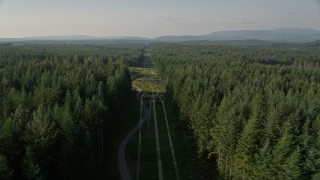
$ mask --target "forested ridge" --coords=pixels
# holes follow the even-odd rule
[[[172,97],[181,120],[188,122],[197,142],[199,155],[209,158],[217,164],[221,179],[318,179],[320,175],[320,73],[319,65],[320,61],[320,54],[318,50],[314,49],[280,48],[256,48],[225,46],[221,46],[199,43],[178,43],[176,44],[153,44],[150,49],[155,66],[159,71],[160,75],[167,83],[167,91]]]
[[[6,46],[0,47],[0,179],[101,179],[99,171],[106,165],[105,158],[108,150],[110,138],[119,131],[119,124],[122,119],[124,110],[127,106],[126,98],[130,96],[131,86],[130,74],[126,65],[138,62],[142,45],[77,46],[71,45],[32,45],[28,46]]]

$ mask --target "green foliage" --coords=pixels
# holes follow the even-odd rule
[[[101,46],[55,45],[32,45],[28,46],[0,46],[0,153],[6,157],[6,164],[12,174],[12,179],[57,179],[99,179],[105,160],[102,150],[108,149],[108,137],[117,132],[117,127],[121,120],[125,104],[125,98],[130,96],[131,84],[129,71],[125,64],[137,63],[140,57],[142,45],[117,45]]]
[[[167,80],[167,91],[172,97],[178,108],[180,119],[188,122],[194,133],[198,146],[199,152],[202,157],[215,157],[217,166],[222,178],[229,179],[299,179],[304,178],[309,179],[320,170],[319,121],[320,106],[319,91],[320,87],[319,52],[313,49],[261,48],[256,48],[216,45],[212,43],[178,43],[176,44],[154,44],[150,47],[155,66],[162,78]]]
[[[34,153],[29,146],[28,148],[27,146],[26,151],[26,155],[23,160],[23,165],[24,173],[27,179],[30,180],[42,180],[43,178],[42,174],[41,176],[40,168],[37,162],[36,162]]]
[[[9,169],[6,158],[1,153],[0,155],[0,179],[5,180],[9,180],[11,179],[11,175],[12,173]]]

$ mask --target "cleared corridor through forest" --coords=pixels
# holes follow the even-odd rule
[[[130,175],[125,159],[125,149],[128,142],[133,136],[135,132],[139,131],[137,141],[138,139],[138,148],[136,164],[136,179],[144,178],[140,175],[146,173],[143,171],[149,171],[143,168],[145,162],[143,160],[147,155],[150,159],[152,155],[157,158],[152,162],[147,162],[155,165],[151,166],[157,166],[157,171],[158,176],[157,179],[162,180],[166,178],[163,173],[163,169],[161,153],[161,146],[164,146],[163,141],[165,142],[164,152],[171,151],[171,153],[165,153],[165,157],[171,154],[174,170],[176,179],[180,179],[171,136],[169,125],[164,102],[164,86],[163,82],[156,73],[150,56],[147,52],[145,47],[142,52],[141,59],[139,67],[131,67],[131,72],[133,75],[133,87],[139,94],[140,98],[140,120],[123,140],[119,148],[119,169],[122,179],[131,179],[132,174]],[[163,113],[160,113],[161,117],[160,121],[163,121],[163,117],[166,126],[162,126],[162,131],[160,134],[158,125],[159,119],[156,106],[158,102],[162,102]],[[148,117],[148,125],[143,132],[143,125]],[[143,147],[148,149],[148,155],[145,154],[145,150]],[[145,103],[150,105],[149,109],[145,107]],[[149,173],[155,174],[155,169]],[[149,121],[151,116],[154,121]],[[167,135],[168,135],[168,141],[165,141]],[[171,161],[166,158],[166,161]],[[167,131],[163,133],[165,129]]]

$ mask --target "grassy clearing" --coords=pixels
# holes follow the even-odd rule
[[[132,83],[133,88],[134,88],[138,91],[155,92],[165,92],[165,88],[162,81],[149,79],[141,79],[143,78],[135,80]]]
[[[155,69],[154,68],[150,68],[134,67],[129,67],[129,70],[131,74],[132,80],[134,80],[142,77],[157,78],[158,78],[158,75]]]
[[[132,85],[134,90],[138,91],[157,92],[165,92],[165,87],[164,83],[160,80],[158,75],[155,69],[153,68],[149,68],[133,67],[129,67],[132,79]]]

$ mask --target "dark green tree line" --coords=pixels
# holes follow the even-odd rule
[[[103,47],[79,46],[43,46],[0,47],[0,162],[0,179],[100,179],[98,171],[102,169],[105,158],[104,151],[109,148],[108,137],[117,132],[117,128],[126,104],[125,99],[130,95],[131,85],[130,74],[125,63],[138,60],[141,46]]]
[[[168,91],[177,105],[180,119],[188,122],[193,131],[198,145],[199,153],[208,157],[215,157],[218,169],[222,177],[228,179],[309,179],[316,177],[320,170],[319,129],[318,125],[320,110],[320,71],[319,67],[320,55],[318,51],[312,49],[266,48],[255,48],[228,46],[221,46],[199,43],[182,43],[178,44],[156,44],[150,47],[155,65],[161,76],[167,83]]]

